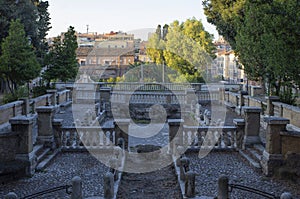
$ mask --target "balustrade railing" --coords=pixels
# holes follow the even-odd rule
[[[184,146],[190,146],[193,148],[204,148],[206,147],[220,149],[229,149],[227,148],[235,149],[237,146],[236,131],[236,127],[234,126],[184,126],[183,129],[183,142]]]
[[[72,149],[86,149],[104,147],[113,146],[115,142],[115,133],[114,128],[107,128],[83,126],[84,127],[66,127],[62,128],[61,135],[61,146],[63,150]]]

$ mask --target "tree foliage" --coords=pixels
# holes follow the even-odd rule
[[[218,32],[226,38],[235,50],[239,58],[239,62],[243,65],[249,79],[256,80],[262,80],[263,84],[268,85],[269,95],[274,89],[276,95],[280,95],[280,90],[286,86],[300,86],[299,50],[300,34],[300,5],[299,1],[289,0],[264,0],[260,1],[256,0],[251,1],[241,0],[205,0],[203,2],[208,21],[217,26]]]
[[[158,26],[156,32],[149,40],[147,48],[147,54],[152,60],[154,62],[158,64],[165,64],[173,69],[177,70],[181,74],[181,78],[185,78],[189,81],[196,82],[204,82],[203,77],[205,73],[206,69],[210,63],[211,59],[215,57],[213,52],[215,48],[212,42],[214,36],[205,31],[201,21],[194,18],[185,21],[186,22],[179,23],[179,21],[175,21],[169,25],[165,25],[162,32],[158,29],[162,26]]]
[[[48,1],[32,0],[28,1],[20,0],[0,0],[0,42],[8,36],[8,31],[11,20],[19,19],[24,26],[25,31],[25,35],[30,39],[35,50],[37,56],[40,63],[42,63],[44,56],[48,49],[47,45],[46,40],[47,33],[51,27],[50,24],[50,19],[48,9],[48,5],[49,7]]]
[[[77,38],[75,32],[74,27],[70,26],[67,32],[65,33],[63,39],[59,36],[54,40],[54,44],[50,49],[49,53],[46,58],[47,68],[43,75],[43,77],[49,84],[51,80],[60,80],[64,82],[75,78],[77,74],[78,68],[78,64],[76,58],[76,50],[78,45],[77,42]]]
[[[0,60],[0,70],[5,76],[6,80],[12,83],[10,87],[11,94],[15,89],[19,86],[25,83],[38,76],[40,71],[40,66],[35,56],[34,51],[25,34],[24,27],[20,21],[21,20],[12,20],[10,24],[8,35],[4,40],[1,45],[2,53]]]

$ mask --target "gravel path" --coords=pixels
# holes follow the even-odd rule
[[[57,156],[52,163],[47,167],[45,171],[37,173],[31,178],[23,178],[16,181],[7,183],[0,186],[0,198],[4,195],[11,191],[13,191],[18,194],[19,198],[25,196],[41,191],[51,188],[64,185],[71,184],[71,179],[75,176],[80,176],[83,181],[83,193],[84,197],[99,196],[103,195],[103,179],[104,175],[109,169],[88,153],[64,153]],[[37,198],[44,199],[69,199],[70,196],[63,190],[54,193],[45,195]]]
[[[291,192],[295,198],[300,198],[300,185],[265,177],[264,175],[256,171],[246,163],[242,159],[237,152],[213,152],[201,159],[199,158],[197,153],[186,154],[191,161],[191,170],[195,171],[198,175],[196,177],[196,189],[197,195],[216,196],[217,188],[217,184],[219,176],[223,175],[227,175],[229,178],[229,183],[232,183],[244,185],[274,194],[280,196],[284,191]],[[231,199],[240,199],[244,198],[249,199],[261,199],[264,197],[242,191],[234,189],[231,195]]]

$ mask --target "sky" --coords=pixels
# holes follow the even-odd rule
[[[49,11],[51,19],[51,24],[52,28],[47,35],[50,37],[58,36],[62,32],[66,32],[69,26],[74,26],[77,32],[86,33],[88,24],[89,28],[89,32],[106,33],[113,31],[121,31],[135,34],[135,37],[139,37],[146,41],[149,32],[157,27],[158,24],[169,24],[175,20],[182,22],[190,18],[194,17],[197,19],[201,19],[206,30],[215,36],[216,40],[218,36],[215,27],[207,22],[204,14],[201,0],[119,0],[48,0],[49,4]]]

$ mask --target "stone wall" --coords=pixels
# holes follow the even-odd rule
[[[285,132],[281,132],[281,153],[285,156],[289,153],[296,153],[300,154],[300,149],[299,145],[300,141],[300,132],[292,132],[289,131]]]
[[[22,115],[22,109],[23,101],[16,101],[14,102],[0,106],[0,125],[8,122],[10,118],[20,115]]]
[[[17,144],[17,136],[15,133],[7,132],[5,133],[1,133],[0,136],[0,162],[7,162],[15,160],[17,148],[16,146]]]

